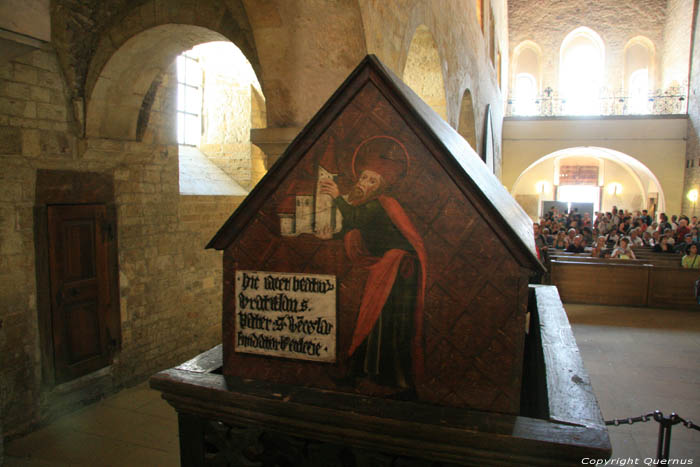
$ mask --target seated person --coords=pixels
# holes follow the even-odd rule
[[[652,235],[647,231],[644,231],[642,235],[642,240],[644,248],[645,247],[649,247],[653,246],[652,240],[653,241]]]
[[[566,236],[565,232],[563,230],[559,230],[553,243],[553,248],[558,249],[564,250],[567,247]]]
[[[593,243],[593,233],[590,227],[585,227],[582,229],[583,243],[585,245],[589,245]]]
[[[543,228],[542,231],[542,233],[545,238],[547,245],[550,246],[553,244],[554,238],[550,233],[550,230],[547,228]]]
[[[635,248],[641,247],[643,246],[643,242],[639,235],[639,230],[636,228],[634,228],[630,230],[630,234],[629,239],[630,247]]]
[[[591,256],[598,258],[604,258],[606,254],[606,236],[599,236],[596,242],[591,251]]]
[[[681,264],[683,268],[689,268],[700,269],[700,260],[698,257],[698,247],[696,243],[691,243],[687,248],[686,253],[682,259]]]
[[[652,233],[652,237],[650,241],[649,242],[649,246],[653,248],[661,242],[662,235],[660,231],[657,230]]]
[[[617,246],[618,242],[621,237],[617,230],[612,230],[614,231],[609,232],[607,236],[606,243],[609,248]]]
[[[610,258],[629,259],[637,259],[633,251],[630,247],[630,242],[628,237],[624,237],[619,240],[619,245],[613,252]]]
[[[540,232],[540,225],[537,223],[533,223],[533,228],[535,243],[537,250],[540,254],[541,258],[539,259],[546,259],[546,252],[548,248],[545,236]]]
[[[678,242],[674,247],[674,251],[682,254],[686,252],[689,246],[693,243],[692,239],[692,235],[690,233],[686,233],[688,234],[685,234],[682,242]]]
[[[576,235],[576,229],[572,228],[571,228],[567,230],[567,235],[565,238],[565,242],[566,240],[567,247],[571,244],[572,244]]]
[[[669,238],[665,235],[661,237],[660,242],[653,247],[653,251],[655,252],[666,253],[675,253],[673,247],[673,245],[669,243]]]
[[[676,243],[679,244],[683,242],[685,235],[690,233],[690,228],[688,227],[689,219],[684,216],[679,219],[678,223],[678,227],[676,230],[675,235]]]
[[[674,245],[675,244],[675,240],[673,234],[673,230],[670,228],[666,228],[664,231],[664,236],[667,237],[668,241],[668,242],[670,245]]]
[[[585,246],[583,243],[583,236],[579,234],[574,237],[573,241],[567,247],[565,251],[575,253],[583,253],[585,250]]]

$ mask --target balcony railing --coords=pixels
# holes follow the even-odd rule
[[[671,87],[663,91],[658,90],[644,98],[626,96],[623,92],[614,93],[603,90],[597,100],[585,102],[567,102],[567,99],[559,97],[556,91],[549,87],[534,99],[524,100],[519,100],[515,97],[508,100],[506,111],[506,116],[539,116],[543,117],[560,116],[588,116],[659,115],[685,114],[687,110],[687,99],[688,85]]]

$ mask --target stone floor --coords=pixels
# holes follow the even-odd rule
[[[567,305],[567,309],[584,362],[588,370],[605,419],[633,417],[658,409],[666,415],[673,411],[700,424],[700,314],[686,311]],[[132,466],[175,466],[179,464],[176,415],[174,411],[146,383],[126,390],[58,420],[52,424],[5,445],[6,466],[65,466],[69,465]],[[613,458],[638,459],[637,466],[655,458],[658,424],[652,421],[630,425],[613,426],[609,429],[613,447]],[[700,433],[677,424],[672,431],[671,457],[681,460],[693,459],[694,466],[700,464]]]
[[[605,420],[635,417],[658,409],[666,416],[673,412],[700,425],[700,313],[677,310],[658,310],[622,307],[599,307],[569,304],[565,306],[585,365],[588,371]],[[639,465],[644,465],[644,459],[654,459],[656,455],[659,424],[654,421],[630,425],[610,426],[609,431],[613,448],[613,457],[639,459]],[[675,459],[694,459],[693,465],[700,463],[700,432],[676,424],[672,430],[670,454]]]

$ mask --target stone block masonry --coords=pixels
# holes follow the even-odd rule
[[[624,61],[623,56],[624,48],[629,40],[638,35],[645,36],[656,45],[658,59],[664,37],[664,25],[667,0],[604,0],[593,2],[581,0],[563,2],[557,1],[546,1],[510,0],[508,4],[510,48],[512,54],[513,49],[524,40],[532,40],[542,48],[543,54],[542,61],[543,79],[541,90],[548,86],[558,90],[559,64],[559,54],[562,42],[568,33],[581,26],[587,26],[600,35],[605,45],[605,66],[607,83],[615,92],[623,85]],[[657,83],[660,76],[653,81]]]
[[[40,420],[48,412],[42,404],[51,388],[42,387],[40,342],[38,324],[34,226],[35,181],[38,168],[109,173],[114,177],[118,225],[120,300],[122,331],[122,348],[115,356],[110,371],[111,387],[115,389],[142,381],[158,370],[174,365],[220,343],[221,253],[203,249],[211,236],[240,202],[241,198],[205,196],[185,197],[179,195],[177,146],[172,138],[174,119],[172,96],[162,95],[172,89],[165,85],[153,101],[153,114],[142,142],[90,139],[83,142],[73,135],[71,117],[55,54],[47,47],[0,66],[0,155],[3,165],[0,175],[0,416],[5,434],[18,433]]]

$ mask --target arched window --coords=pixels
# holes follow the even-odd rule
[[[460,115],[458,127],[458,131],[468,142],[471,147],[476,151],[478,151],[477,147],[476,126],[472,96],[470,90],[466,89],[464,92],[460,108]]]
[[[536,102],[537,98],[537,84],[534,76],[528,73],[520,73],[516,75],[515,82],[515,97],[516,97],[514,113],[517,115],[521,115],[525,116],[530,115],[536,115],[538,111]]]
[[[630,75],[628,88],[629,90],[629,113],[638,114],[645,114],[649,113],[649,102],[648,98],[649,90],[649,76],[648,69],[645,68],[636,70]]]
[[[514,114],[519,115],[536,115],[538,112],[537,98],[540,91],[541,69],[541,50],[537,44],[531,41],[524,41],[515,48],[513,54],[513,83],[512,92],[514,105],[513,110]]]
[[[654,47],[652,42],[648,39],[642,36],[638,36],[629,41],[625,48],[625,86],[629,97],[627,109],[628,113],[641,114],[648,114],[650,105],[648,98],[649,93],[653,85],[653,67]]]
[[[191,50],[178,56],[176,61],[177,67],[177,136],[178,144],[193,146],[199,145],[201,132],[202,90],[202,70],[198,57],[193,55]]]
[[[437,113],[445,120],[447,120],[447,103],[441,61],[437,45],[431,32],[425,25],[421,25],[416,30],[410,44],[403,74],[403,80],[410,87]]]
[[[244,54],[232,42],[208,42],[195,47],[177,57],[177,137],[179,145],[180,183],[181,194],[234,194],[253,187],[262,176],[259,162],[265,158],[250,141],[250,128],[266,127],[264,105],[258,105],[259,101],[264,99],[256,74]]]
[[[605,56],[604,55],[604,45],[599,35],[589,28],[581,27],[571,32],[563,41],[560,53],[560,86],[561,96],[564,100],[564,109],[566,113],[573,115],[588,115],[600,113],[599,96],[603,81]]]

